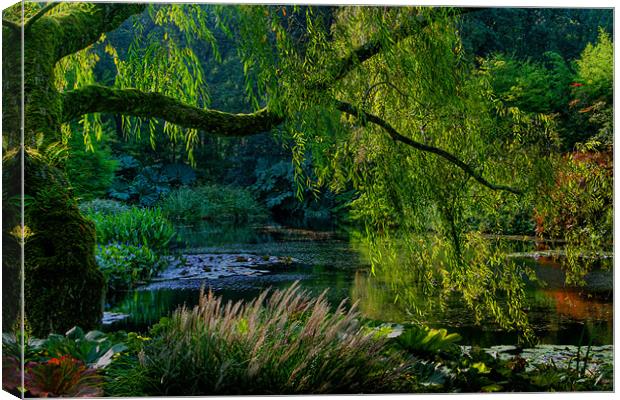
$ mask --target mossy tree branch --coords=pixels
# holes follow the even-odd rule
[[[160,118],[184,127],[193,128],[223,136],[248,136],[267,131],[283,122],[284,118],[265,109],[249,114],[235,114],[194,107],[159,93],[148,93],[133,89],[117,89],[101,86],[93,85],[77,90],[63,93],[63,122],[68,122],[76,119],[85,114],[97,112],[128,115],[145,118]],[[522,194],[520,189],[491,183],[467,164],[454,155],[442,149],[415,141],[401,134],[386,121],[373,114],[363,111],[346,102],[335,101],[336,108],[340,111],[356,117],[365,123],[370,122],[383,128],[394,141],[398,141],[418,150],[435,154],[452,163],[481,184],[493,190],[507,191],[516,194]]]
[[[248,114],[235,114],[195,107],[159,93],[150,93],[132,89],[119,89],[93,85],[78,90],[66,92],[62,96],[62,121],[67,122],[89,113],[109,113],[127,115],[145,118],[160,118],[184,127],[193,128],[223,136],[247,136],[267,131],[283,122],[285,118],[264,109]],[[141,11],[144,7],[132,7],[128,5],[110,4],[91,4],[83,8],[77,8],[65,16],[57,19],[66,22],[72,19],[80,19],[84,35],[72,46],[86,46],[98,39],[101,34],[117,26],[130,16]],[[452,163],[481,184],[491,189],[507,191],[519,195],[521,190],[511,187],[491,183],[467,164],[454,155],[442,149],[415,141],[401,134],[386,121],[377,116],[359,109],[348,103],[336,100],[336,109],[361,119],[364,123],[370,122],[383,128],[393,140],[403,143],[418,150],[435,154]],[[331,79],[340,80],[357,65],[383,50],[381,40],[371,40],[338,61]],[[416,19],[415,23],[405,24],[394,33],[396,43],[429,24],[428,20]],[[457,15],[479,10],[479,8],[461,8],[450,11]],[[85,31],[84,23],[93,18],[100,22],[98,24]],[[71,44],[62,50],[69,51]]]
[[[67,11],[52,17],[56,22],[57,30],[57,60],[81,50],[94,43],[105,33],[113,30],[119,26],[131,16],[143,12],[146,7],[146,3],[73,3]]]
[[[359,119],[363,124],[370,122],[383,128],[394,141],[400,142],[418,150],[434,154],[446,160],[454,165],[481,184],[493,190],[507,191],[517,195],[522,194],[521,190],[513,187],[494,184],[485,179],[482,175],[475,171],[474,168],[464,162],[454,155],[442,149],[412,140],[412,139],[401,134],[392,126],[388,122],[373,114],[364,111],[346,102],[335,100],[336,108],[340,111],[355,117]]]
[[[62,122],[69,122],[89,113],[107,113],[127,115],[145,118],[160,118],[172,123],[188,128],[193,128],[223,136],[247,136],[267,131],[281,123],[284,119],[266,109],[262,109],[251,114],[235,114],[195,107],[159,93],[151,92],[144,92],[134,89],[118,89],[94,85],[62,94]]]

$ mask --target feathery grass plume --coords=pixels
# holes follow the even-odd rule
[[[255,300],[248,302],[225,302],[211,293],[201,292],[199,304],[191,309],[182,307],[152,330],[153,340],[147,343],[138,366],[140,379],[145,393],[152,395],[274,394],[390,392],[404,390],[410,379],[410,362],[400,353],[388,350],[385,338],[379,338],[359,325],[356,305],[346,311],[344,302],[331,312],[324,293],[314,299],[295,282],[289,289],[274,292],[264,291]]]

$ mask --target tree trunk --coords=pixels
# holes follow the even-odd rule
[[[21,86],[20,44],[19,33],[5,29],[3,47],[3,127],[4,164],[7,169],[3,177],[8,186],[3,194],[7,220],[3,225],[3,243],[10,251],[3,259],[3,272],[11,278],[6,286],[11,297],[19,294],[19,285],[15,284],[15,271],[19,266],[19,237],[14,234],[19,224],[19,205],[11,206],[21,195],[20,179],[24,180],[25,255],[24,262],[24,280],[25,318],[34,335],[41,338],[51,332],[63,332],[77,325],[85,329],[93,328],[101,321],[105,281],[95,261],[95,227],[81,215],[74,200],[61,167],[51,165],[39,151],[60,138],[61,98],[54,86],[53,71],[56,60],[53,20],[41,18],[29,33],[24,44],[24,170],[21,170],[20,120]],[[9,330],[18,314],[13,306],[11,312],[3,313],[3,322]]]
[[[11,29],[3,28],[3,57],[2,70],[3,76],[2,89],[3,123],[3,174],[2,245],[2,322],[5,331],[18,328],[20,319],[21,300],[21,251],[19,235],[19,227],[21,219],[20,206],[18,201],[21,191],[21,184],[23,177],[19,149],[21,102],[19,94],[21,90],[21,83],[19,63],[15,61],[10,64],[9,60],[19,60],[21,56],[20,42]]]

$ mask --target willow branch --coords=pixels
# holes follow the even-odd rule
[[[522,190],[508,186],[494,184],[486,180],[482,175],[478,173],[469,165],[464,162],[454,155],[442,149],[415,141],[405,136],[400,133],[386,121],[373,114],[366,112],[355,107],[352,104],[340,101],[335,101],[336,108],[340,111],[358,118],[364,122],[370,122],[383,128],[394,141],[398,141],[418,150],[435,154],[445,159],[460,169],[481,184],[493,190],[498,190],[507,191],[516,194],[521,194]]]
[[[365,61],[384,50],[385,41],[378,37],[375,37],[338,60],[332,68],[331,77],[327,80],[316,83],[310,88],[319,90],[328,88],[331,82],[340,80],[349,72]],[[428,25],[432,21],[419,17],[417,17],[393,30],[391,36],[391,42],[395,44],[416,33]],[[485,8],[454,8],[449,11],[449,15],[456,16],[483,10]]]
[[[33,16],[25,22],[24,26],[24,30],[26,31],[39,19],[43,16],[49,11],[60,4],[60,2],[51,2],[47,4],[42,8]]]
[[[78,90],[65,92],[63,96],[63,123],[78,119],[80,116],[91,113],[111,113],[146,118],[158,118],[188,128],[193,128],[221,136],[245,136],[252,135],[267,131],[283,122],[283,118],[265,109],[248,114],[235,114],[195,107],[159,93],[151,92],[144,92],[134,89],[118,89],[95,85],[91,85]]]

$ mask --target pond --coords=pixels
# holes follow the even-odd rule
[[[404,323],[413,321],[459,333],[463,337],[461,344],[485,347],[517,344],[518,334],[493,323],[476,323],[471,312],[456,295],[449,300],[444,308],[429,315],[419,315],[397,305],[387,283],[371,275],[369,264],[359,250],[359,246],[347,234],[330,231],[316,231],[275,227],[215,228],[205,225],[197,227],[179,227],[180,234],[187,242],[176,251],[186,254],[248,254],[291,258],[291,262],[271,268],[263,274],[222,276],[216,279],[183,279],[155,282],[130,292],[116,304],[108,307],[108,311],[130,315],[103,328],[145,331],[150,326],[182,305],[192,306],[197,303],[199,292],[202,287],[232,301],[252,299],[267,288],[285,288],[297,280],[305,290],[317,295],[327,289],[327,298],[334,306],[346,299],[350,302],[356,302],[363,317],[379,322]],[[537,259],[525,258],[521,261],[532,267],[545,285],[531,284],[526,286],[527,313],[529,322],[540,343],[568,345],[605,345],[613,343],[612,271],[599,269],[591,272],[587,279],[588,285],[584,288],[565,287],[563,273],[557,264],[541,256]]]

